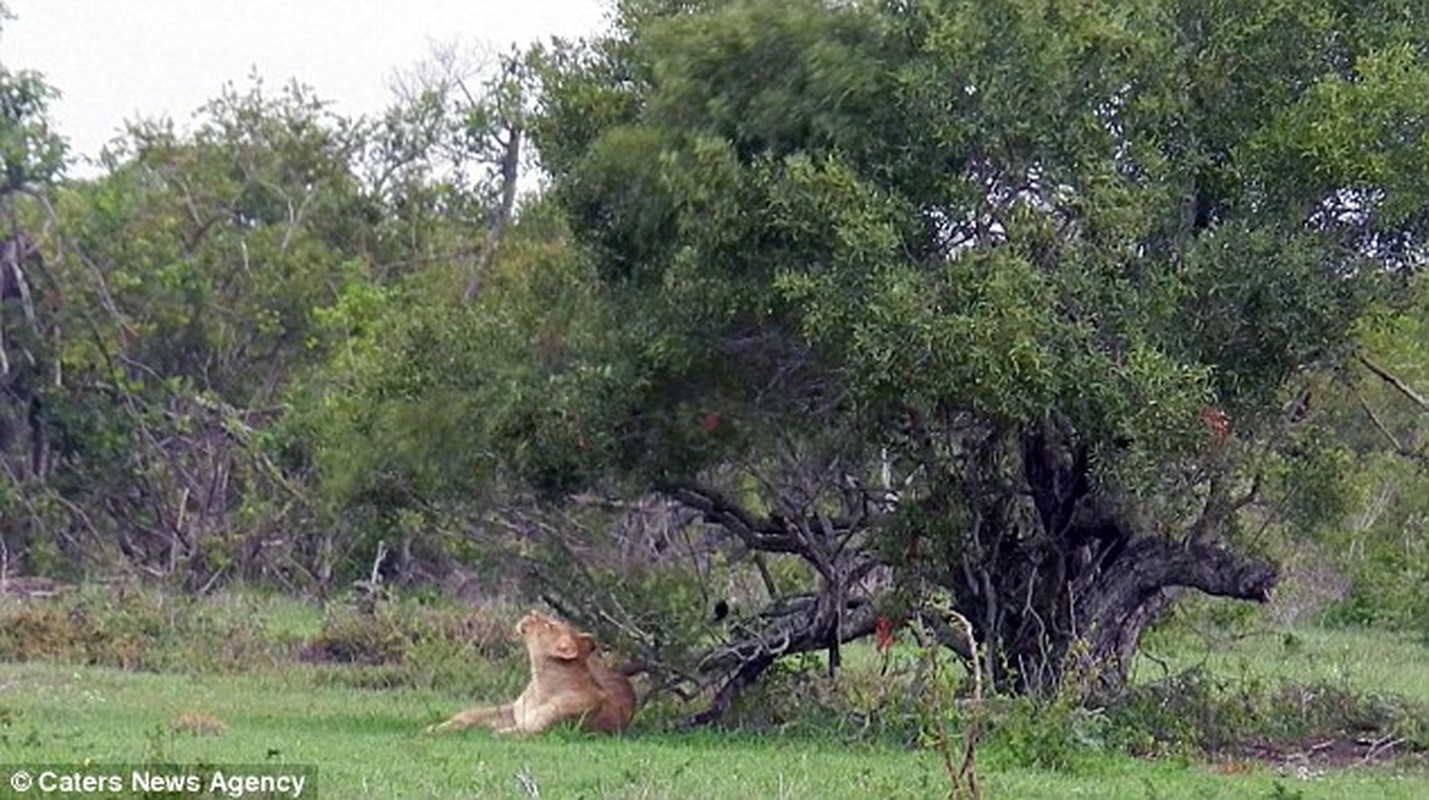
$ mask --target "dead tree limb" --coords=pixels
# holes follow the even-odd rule
[[[521,126],[512,126],[507,135],[500,167],[502,186],[500,204],[488,229],[483,244],[474,261],[463,296],[463,303],[470,304],[480,292],[481,279],[485,274],[503,238],[512,216],[516,197],[521,145],[523,134]]]
[[[1374,374],[1383,380],[1424,411],[1429,412],[1429,400],[1427,400],[1396,375],[1361,353],[1356,356],[1357,360]]]

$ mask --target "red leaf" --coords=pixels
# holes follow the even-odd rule
[[[881,615],[876,618],[875,625],[875,634],[876,650],[880,653],[885,653],[890,649],[893,643],[893,638],[894,622],[887,617]]]
[[[1227,414],[1217,406],[1206,406],[1200,413],[1200,420],[1210,431],[1217,444],[1224,443],[1230,433],[1230,423]]]

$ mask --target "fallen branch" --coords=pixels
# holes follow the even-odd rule
[[[802,597],[792,601],[794,608],[776,602],[766,614],[775,620],[753,636],[711,651],[700,660],[698,670],[704,674],[720,674],[732,672],[744,664],[764,656],[782,656],[827,649],[828,637],[816,628],[817,604],[812,597]],[[869,636],[874,632],[876,620],[873,604],[866,599],[852,599],[845,604],[838,639],[843,643]]]

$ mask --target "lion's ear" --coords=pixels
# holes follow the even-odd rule
[[[564,633],[556,639],[551,649],[551,655],[560,660],[576,660],[582,656],[582,646],[577,637],[569,633]]]
[[[588,633],[580,633],[577,637],[577,644],[581,657],[589,657],[597,648],[595,637]]]

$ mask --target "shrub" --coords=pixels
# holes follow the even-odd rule
[[[1206,752],[1212,753],[1238,749],[1251,742],[1303,742],[1311,740],[1401,739],[1411,749],[1429,749],[1429,706],[1393,695],[1359,690],[1343,684],[1326,682],[1310,683],[1286,680],[1270,686],[1248,677],[1237,680],[1214,679],[1201,669],[1191,669],[1153,684],[1133,687],[1107,711],[1116,746],[1138,754]]]
[[[173,669],[207,672],[221,672],[276,663],[286,658],[288,643],[267,637],[262,616],[242,598],[202,599],[171,595],[155,590],[118,590],[97,588],[48,599],[0,601],[0,659],[12,661],[49,660],[155,671]]]
[[[463,608],[426,606],[406,601],[385,602],[369,614],[343,607],[325,618],[320,632],[305,643],[298,656],[304,661],[320,665],[317,674],[319,681],[374,689],[407,686],[430,688],[497,684],[501,688],[524,677],[524,670],[518,666],[512,624],[517,615],[514,609],[492,605]]]

